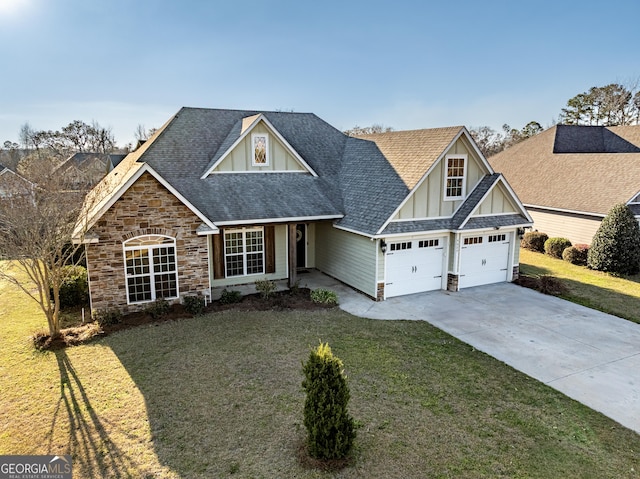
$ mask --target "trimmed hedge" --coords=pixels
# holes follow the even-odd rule
[[[63,271],[64,279],[60,287],[59,295],[60,299],[60,307],[63,309],[87,305],[89,301],[89,295],[87,274],[87,270],[82,266],[64,266]],[[53,298],[53,290],[50,288],[50,298]]]
[[[588,254],[589,246],[585,244],[576,244],[565,249],[562,254],[562,259],[575,265],[586,266]]]
[[[525,233],[521,241],[521,247],[536,252],[544,253],[544,245],[548,238],[548,234],[536,231],[535,231]]]
[[[565,238],[553,237],[545,241],[544,246],[544,250],[545,254],[549,255],[556,258],[561,259],[565,249],[572,246],[571,241]]]

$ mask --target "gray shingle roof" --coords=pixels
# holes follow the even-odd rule
[[[141,147],[129,155],[103,182],[104,199],[96,201],[95,214],[99,215],[108,198],[128,181],[146,163],[212,223],[243,222],[328,217],[337,218],[337,226],[374,236],[411,191],[407,183],[415,184],[460,132],[462,127],[412,131],[407,134],[377,136],[376,141],[349,137],[311,113],[267,112],[189,108],[183,108]],[[261,113],[318,176],[305,173],[278,173],[258,174],[226,173],[200,178],[241,135],[243,120]],[[463,205],[458,216],[447,221],[447,228],[461,224],[484,194],[497,181],[498,175],[488,175],[478,186]],[[416,145],[429,146],[429,155],[417,157],[416,164],[411,165],[406,153],[399,153],[404,139]],[[442,219],[418,222],[391,223],[385,231],[416,228],[432,230]],[[393,162],[384,152],[389,148],[395,152]]]

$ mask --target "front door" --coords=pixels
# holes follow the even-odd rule
[[[307,224],[296,224],[296,264],[297,268],[306,268],[306,257],[307,249],[306,247],[307,243],[306,232]]]

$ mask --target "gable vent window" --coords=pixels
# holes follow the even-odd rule
[[[265,273],[265,267],[264,229],[260,228],[248,228],[229,230],[225,230],[224,237],[224,248],[226,277],[260,274]]]
[[[252,161],[252,166],[269,166],[269,139],[267,134],[261,133],[255,133],[251,135]]]
[[[482,244],[483,240],[484,239],[480,236],[481,237],[470,237],[464,238],[464,245],[471,245],[478,244]]]
[[[409,242],[402,242],[400,243],[394,243],[390,244],[390,250],[393,251],[399,251],[404,250],[411,249],[413,243]]]
[[[151,301],[158,299],[170,299],[178,297],[177,263],[176,258],[176,246],[174,238],[157,235],[148,235],[130,239],[123,243],[125,262],[127,299],[129,304]]]
[[[489,236],[488,241],[491,242],[504,242],[506,239],[506,234],[501,234],[497,235],[493,235]]]
[[[466,155],[459,155],[457,156],[446,156],[446,163],[445,188],[445,200],[452,200],[463,199],[465,187],[465,179]]]
[[[420,240],[418,246],[420,248],[438,247],[439,245],[439,239],[432,239],[430,240]]]

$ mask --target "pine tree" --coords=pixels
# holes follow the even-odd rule
[[[587,266],[592,269],[619,274],[631,275],[640,272],[640,227],[632,212],[625,204],[619,204],[614,206],[602,222],[594,237],[588,253]]]
[[[350,451],[356,435],[353,418],[348,413],[347,406],[350,396],[344,373],[342,361],[333,355],[328,343],[322,344],[311,351],[309,359],[303,367],[303,371],[305,378],[302,384],[307,394],[304,409],[304,424],[308,432],[307,444],[309,456],[319,459],[341,459],[346,457]]]

